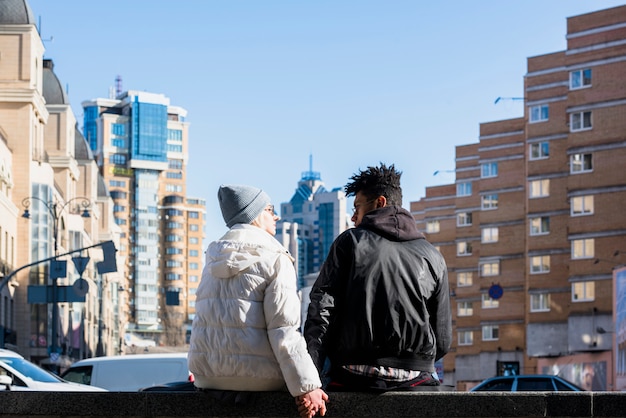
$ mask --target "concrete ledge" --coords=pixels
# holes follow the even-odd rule
[[[626,417],[626,393],[608,392],[511,393],[505,392],[393,392],[381,394],[330,392],[327,417],[583,417]],[[293,398],[284,392],[249,393],[246,399],[238,399],[237,403],[218,400],[206,393],[186,392],[136,392],[131,393],[63,392],[0,392],[0,417],[74,417],[147,417],[158,418],[191,417],[297,417],[297,412]]]

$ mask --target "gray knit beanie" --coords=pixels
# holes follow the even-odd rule
[[[270,197],[262,190],[256,187],[241,185],[221,185],[218,192],[218,198],[222,214],[227,227],[229,228],[236,224],[240,223],[247,224],[253,221],[271,202]]]

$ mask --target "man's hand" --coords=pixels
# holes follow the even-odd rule
[[[327,394],[321,389],[316,389],[305,394],[296,397],[296,404],[298,407],[298,412],[302,418],[312,418],[319,412],[320,416],[325,416],[326,410],[326,403],[329,399]]]

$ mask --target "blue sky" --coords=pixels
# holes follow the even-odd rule
[[[218,1],[112,0],[97,2],[78,0],[28,0],[40,27],[46,50],[44,56],[54,61],[56,74],[65,87],[82,131],[82,101],[108,96],[119,74],[123,90],[138,90],[165,94],[173,105],[187,109],[190,126],[190,157],[188,165],[188,195],[207,200],[207,240],[216,239],[225,229],[215,196],[221,183],[251,184],[266,190],[277,205],[291,199],[303,171],[309,170],[309,155],[328,189],[343,186],[354,172],[383,161],[403,171],[404,207],[424,196],[426,187],[454,182],[454,175],[444,171],[454,169],[455,146],[478,142],[479,123],[523,117],[523,100],[505,99],[493,104],[498,97],[521,98],[527,58],[566,49],[566,21],[569,17],[625,4],[614,0],[452,0],[434,1],[406,0],[319,0],[315,1],[261,0]]]

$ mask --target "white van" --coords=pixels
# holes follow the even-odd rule
[[[189,372],[187,360],[187,353],[163,353],[97,357],[81,360],[73,364],[60,376],[68,381],[100,387],[111,391],[134,392],[147,387],[175,382],[193,381],[193,375]]]

